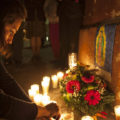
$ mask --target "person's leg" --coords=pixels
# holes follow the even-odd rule
[[[31,39],[31,45],[33,56],[33,57],[36,56],[36,39],[37,38],[33,37]]]
[[[40,50],[42,42],[40,37],[36,37],[36,55],[39,59],[40,51]]]

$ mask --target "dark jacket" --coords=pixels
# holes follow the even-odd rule
[[[28,13],[27,19],[28,21],[32,21],[35,20],[35,14],[37,14],[37,16],[38,20],[43,21],[45,21],[45,16],[43,7],[44,5],[45,0],[24,0],[25,5],[27,10],[27,15]]]
[[[33,104],[29,98],[22,89],[19,85],[11,76],[11,75],[8,74],[5,68],[1,62],[0,64],[0,118],[2,118],[10,120],[34,120],[36,116],[37,112],[37,107],[34,103]]]

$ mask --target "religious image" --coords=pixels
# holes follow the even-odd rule
[[[95,65],[106,71],[111,73],[112,71],[112,58],[113,52],[114,40],[116,28],[116,25],[114,24],[107,24],[103,25],[99,27],[98,28],[96,38],[95,49],[96,47],[95,52]]]
[[[99,31],[96,39],[96,63],[101,66],[104,66],[105,58],[106,42],[106,37],[105,33],[104,26],[102,26]]]

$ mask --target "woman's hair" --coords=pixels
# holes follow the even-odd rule
[[[0,0],[0,22],[4,22],[13,23],[16,19],[21,18],[21,19],[25,19],[27,15],[26,10],[24,6],[20,1],[16,0]]]
[[[27,16],[27,14],[26,10],[24,6],[20,1],[21,0],[17,1],[19,0],[0,0],[0,42],[2,42],[2,37],[4,30],[4,25],[6,24],[10,24],[14,23],[15,20],[20,19],[24,20]]]
[[[21,0],[17,1],[19,0],[0,0],[0,54],[4,56],[5,56],[10,52],[5,52],[9,50],[5,47],[7,46],[4,46],[4,28],[6,24],[12,24],[17,20],[19,19],[24,20],[27,16],[26,8],[24,6],[20,1]]]

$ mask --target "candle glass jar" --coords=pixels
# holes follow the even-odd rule
[[[77,53],[69,53],[68,58],[68,64],[70,69],[71,69],[76,66],[77,66]]]

